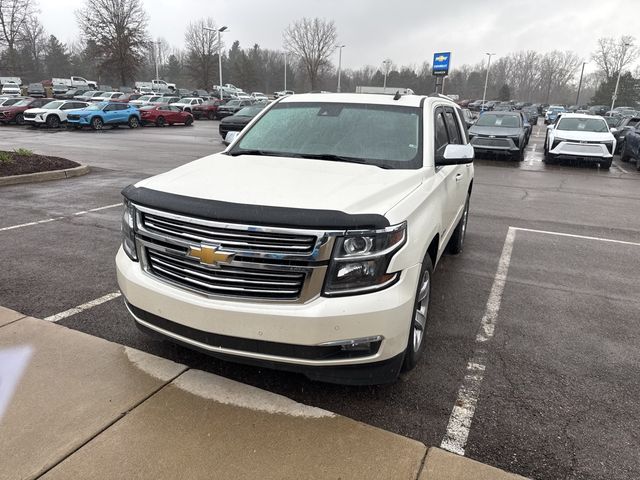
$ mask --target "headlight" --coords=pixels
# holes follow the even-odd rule
[[[122,237],[122,243],[123,249],[129,258],[134,261],[138,261],[135,242],[135,224],[136,212],[134,207],[126,198],[123,203],[123,210],[121,227]]]
[[[323,294],[329,296],[367,293],[383,289],[393,284],[399,277],[399,272],[387,273],[389,263],[394,254],[403,246],[406,240],[406,222],[383,230],[347,232],[345,236],[337,239]]]

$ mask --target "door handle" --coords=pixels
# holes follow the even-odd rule
[[[456,182],[460,182],[463,178],[463,174],[460,173],[455,176],[455,178]]]

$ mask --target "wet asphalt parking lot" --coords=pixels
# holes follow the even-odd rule
[[[444,257],[435,274],[431,318],[427,333],[427,353],[418,367],[393,385],[357,388],[313,383],[302,376],[224,362],[144,335],[136,329],[118,294],[113,260],[120,242],[120,190],[129,184],[222,149],[216,122],[199,121],[192,127],[118,129],[99,132],[52,131],[8,126],[0,127],[0,150],[27,148],[43,154],[61,156],[93,166],[90,175],[46,183],[0,187],[0,305],[155,354],[284,395],[437,446],[459,447],[463,439],[464,455],[535,479],[640,479],[640,373],[640,173],[617,157],[609,172],[585,165],[545,165],[542,161],[543,125],[536,126],[523,163],[488,158],[477,161],[470,220],[464,254]]]

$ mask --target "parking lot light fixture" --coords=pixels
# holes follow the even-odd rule
[[[588,62],[583,62],[582,64],[582,68],[580,77],[578,90],[576,100],[576,106],[579,106],[579,101],[581,90],[582,85],[583,81],[584,70],[585,66]]]
[[[337,93],[341,93],[341,69],[342,49],[347,45],[341,44],[343,45],[338,45],[335,47],[339,49],[339,59],[337,77],[338,75],[337,84]]]
[[[387,78],[391,62],[390,60],[384,60],[383,63],[385,66],[384,82],[383,87],[386,94]]]
[[[623,49],[622,54],[619,65],[616,84],[614,93],[612,97],[612,102],[610,112],[610,116],[613,116],[613,111],[617,98],[622,69],[624,65],[624,59],[626,55],[627,48],[633,44],[629,43],[623,43]]]
[[[220,101],[223,97],[223,93],[222,89],[223,85],[222,67],[221,54],[221,33],[229,30],[227,26],[222,26],[221,28],[217,29],[209,27],[203,27],[203,29],[209,31],[213,32],[217,32],[218,36],[218,42],[219,76],[219,91]]]
[[[489,73],[491,62],[491,57],[497,55],[494,53],[488,53],[487,51],[486,55],[488,56],[488,62],[484,87],[482,103],[481,107],[481,111],[484,111],[485,107],[486,95],[488,83]]]

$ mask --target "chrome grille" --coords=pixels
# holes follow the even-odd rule
[[[183,220],[145,213],[143,213],[143,226],[147,231],[161,235],[167,235],[190,242],[213,244],[218,245],[225,250],[291,254],[308,254],[313,251],[317,238],[313,236],[305,236],[269,233],[247,230],[238,230],[231,228],[221,228],[208,225],[206,221],[199,222],[195,219]]]
[[[275,270],[271,267],[267,269],[258,269],[229,266],[221,266],[214,268],[201,265],[197,261],[151,249],[147,249],[147,257],[149,272],[172,283],[177,284],[188,289],[210,295],[239,296],[254,298],[266,298],[288,300],[299,298],[305,279],[305,271]]]
[[[336,236],[343,233],[339,231],[307,230],[234,224],[182,215],[135,205],[136,212],[135,231],[138,254],[145,272],[162,281],[208,297],[230,297],[251,300],[304,303],[320,295]],[[226,255],[230,258],[211,265],[192,255],[193,249],[201,249],[204,245]]]

